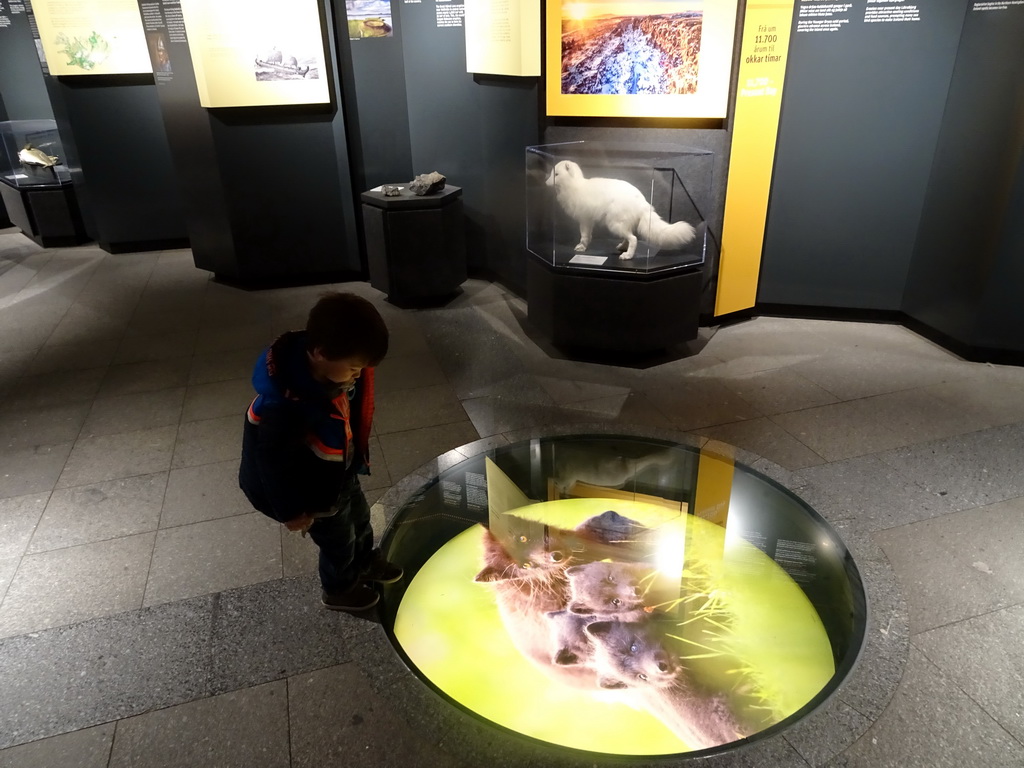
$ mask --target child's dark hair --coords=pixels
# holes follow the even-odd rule
[[[309,312],[306,328],[307,336],[307,348],[311,352],[319,348],[323,356],[332,360],[348,358],[358,358],[366,361],[369,366],[376,366],[387,354],[389,339],[389,332],[380,314],[370,301],[354,294],[334,292],[323,295]]]

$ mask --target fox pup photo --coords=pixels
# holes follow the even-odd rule
[[[676,625],[656,610],[653,585],[656,569],[641,562],[591,558],[608,554],[607,547],[634,554],[644,526],[610,509],[583,522],[572,529],[561,529],[506,514],[498,525],[482,530],[482,567],[473,580],[491,587],[500,619],[514,648],[553,683],[592,693],[600,692],[608,704],[616,702],[651,713],[692,749],[703,749],[732,741],[746,733],[735,717],[726,698],[701,688],[685,665],[679,648],[671,646]]]
[[[617,246],[622,260],[628,260],[634,257],[639,239],[663,249],[678,249],[693,241],[696,235],[694,227],[683,221],[670,224],[664,221],[647,201],[641,191],[627,181],[601,177],[585,178],[579,165],[572,161],[564,160],[556,163],[545,183],[554,188],[556,197],[563,210],[579,225],[580,239],[574,250],[581,253],[589,247],[595,225],[602,226],[621,240]]]

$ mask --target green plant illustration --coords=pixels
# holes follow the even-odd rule
[[[57,44],[62,46],[59,50],[68,57],[67,65],[77,67],[87,71],[91,70],[106,59],[110,51],[110,45],[102,36],[94,30],[88,37],[82,38],[77,37],[71,38],[61,32],[56,39]]]

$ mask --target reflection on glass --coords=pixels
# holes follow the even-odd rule
[[[832,690],[849,670],[863,634],[863,595],[856,571],[832,530],[789,493],[727,458],[648,441],[599,437],[532,441],[463,462],[423,489],[400,513],[384,538],[389,557],[405,565],[411,581],[389,594],[387,622],[397,646],[421,676],[448,697],[486,719],[532,738],[576,749],[622,755],[656,755],[718,749],[752,737],[808,709]]]

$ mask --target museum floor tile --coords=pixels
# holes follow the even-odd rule
[[[428,726],[395,700],[433,695],[417,680],[399,670],[379,624],[320,609],[313,544],[251,511],[234,479],[255,356],[279,332],[299,326],[324,285],[247,292],[218,283],[194,267],[188,250],[110,255],[92,246],[42,250],[12,229],[0,236],[0,767],[227,766],[482,766],[476,744],[490,732],[454,709],[444,728]],[[399,309],[364,282],[342,284],[378,306],[392,331],[391,353],[378,369],[378,417],[372,442],[373,474],[363,482],[379,535],[384,519],[379,499],[415,471],[457,446],[537,427],[584,425],[670,429],[692,440],[722,440],[764,458],[800,486],[800,495],[844,531],[865,535],[884,555],[864,567],[892,569],[899,590],[877,598],[902,606],[910,627],[895,694],[877,707],[845,698],[776,737],[756,767],[905,768],[1024,766],[1024,568],[1024,369],[966,362],[900,326],[766,317],[703,330],[687,355],[643,365],[606,365],[567,359],[529,329],[526,302],[498,285],[470,279],[459,296],[440,309]],[[600,759],[533,750],[488,765],[595,765]],[[740,749],[714,765],[755,766]]]

